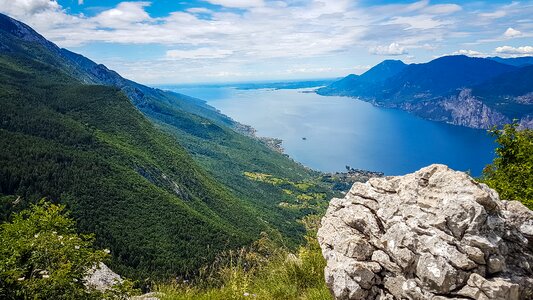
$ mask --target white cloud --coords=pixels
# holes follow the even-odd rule
[[[462,7],[456,4],[437,4],[439,5],[435,5],[427,7],[422,10],[424,13],[441,15],[454,13],[462,10]]]
[[[371,54],[380,55],[385,55],[392,56],[408,54],[407,50],[403,47],[398,44],[399,43],[394,43],[394,42],[387,46],[379,46],[370,48],[369,51]]]
[[[506,11],[502,10],[497,11],[485,13],[481,13],[478,15],[484,18],[494,19],[498,19],[506,16],[507,15]]]
[[[418,29],[423,30],[439,28],[450,24],[451,21],[447,21],[435,19],[433,16],[427,15],[416,15],[412,16],[405,16],[395,17],[388,21],[387,24],[400,25],[406,26],[405,29],[408,30]]]
[[[199,49],[187,50],[168,50],[166,53],[166,58],[174,60],[187,59],[205,59],[224,58],[234,53],[230,50],[213,49],[209,48],[197,48]]]
[[[92,20],[98,22],[100,26],[115,28],[127,28],[133,24],[148,21],[151,19],[147,12],[146,12],[144,8],[150,5],[150,2],[122,2],[115,8],[103,11],[95,17]]]
[[[226,7],[235,8],[242,8],[259,7],[264,5],[264,1],[262,0],[203,0],[212,4],[219,5]]]
[[[510,38],[519,37],[517,36],[523,35],[521,34],[523,33],[518,30],[512,29],[514,28],[509,27],[504,33],[504,36]]]
[[[462,49],[452,53],[451,55],[464,55],[472,57],[487,57],[488,55],[484,53],[478,51],[472,50],[468,50]]]
[[[52,0],[23,0],[25,1],[17,0],[0,0],[0,10],[6,13],[15,17],[20,17],[29,16],[41,13],[47,11],[54,11],[59,10],[60,6],[56,1]]]
[[[519,56],[529,56],[533,55],[533,46],[511,47],[513,46],[500,46],[502,47],[497,47],[495,50],[496,53],[501,54],[508,56],[518,57]]]
[[[208,14],[213,12],[209,9],[201,7],[193,7],[195,8],[191,8],[187,9],[187,12],[195,14],[196,13],[201,13]]]

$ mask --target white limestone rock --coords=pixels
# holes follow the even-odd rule
[[[478,183],[465,173],[454,171],[443,165],[432,165],[412,174],[395,177],[373,178],[366,183],[355,183],[345,198],[332,200],[318,232],[318,239],[327,263],[325,271],[326,282],[336,299],[465,299],[528,299],[533,293],[533,213],[517,201],[501,201],[497,193],[483,184]]]

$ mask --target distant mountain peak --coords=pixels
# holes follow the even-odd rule
[[[407,65],[403,61],[399,60],[384,60],[360,76],[363,81],[368,82],[376,82],[383,81],[397,74],[403,70]]]
[[[405,64],[402,60],[398,60],[388,59],[383,61],[379,64],[378,65],[382,64],[383,65],[397,65],[395,64],[400,65],[405,65]]]

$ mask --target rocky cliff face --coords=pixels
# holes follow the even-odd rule
[[[356,183],[344,199],[333,199],[319,229],[318,237],[327,265],[325,272],[326,281],[336,299],[533,299],[533,213],[516,201],[500,201],[497,193],[486,186],[476,182],[465,173],[453,171],[443,165],[432,165],[412,174],[398,177],[372,178],[366,183]]]
[[[490,108],[477,98],[473,96],[470,89],[463,89],[456,96],[448,98],[439,103],[445,111],[449,112],[450,117],[449,122],[456,125],[460,125],[473,128],[478,128],[487,129],[501,124],[512,123],[510,119],[501,113]]]
[[[489,129],[495,126],[511,123],[512,120],[498,111],[491,108],[485,104],[479,99],[472,95],[471,89],[462,89],[457,95],[426,101],[402,103],[399,108],[418,115],[426,119],[458,125],[472,128],[483,129]]]

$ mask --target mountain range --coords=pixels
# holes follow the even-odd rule
[[[247,245],[259,238],[263,231],[281,238],[290,246],[303,241],[304,227],[296,221],[315,210],[311,207],[282,207],[279,203],[297,203],[297,199],[280,188],[246,177],[247,173],[260,173],[295,182],[308,182],[320,175],[267,146],[263,141],[249,134],[243,134],[243,126],[198,99],[145,86],[123,78],[117,73],[80,55],[58,47],[26,25],[0,13],[0,165],[0,219],[7,220],[12,212],[21,210],[44,197],[50,201],[66,204],[76,221],[80,232],[96,234],[97,247],[110,249],[113,257],[111,267],[121,274],[135,278],[171,278],[190,275],[211,262],[222,252]],[[331,189],[317,184],[312,190],[332,197]]]
[[[359,76],[352,74],[316,91],[321,95],[354,97],[384,107],[403,109],[427,119],[475,128],[487,129],[517,120],[523,128],[533,128],[533,57],[509,58],[492,57],[488,58],[476,58],[459,55],[441,57],[425,63],[409,65],[397,60],[386,60]]]

